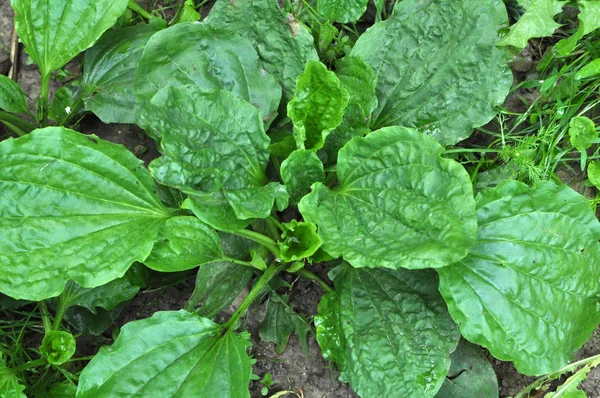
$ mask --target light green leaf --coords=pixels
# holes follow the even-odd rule
[[[555,30],[562,25],[555,22],[554,16],[563,10],[561,9],[568,1],[552,0],[532,0],[525,12],[517,22],[511,28],[508,34],[498,42],[498,46],[513,46],[517,48],[522,48],[526,47],[528,40],[532,38],[551,36]]]
[[[468,397],[487,398],[498,398],[498,384],[496,374],[492,366],[480,347],[475,346],[465,340],[461,339],[456,349],[451,356],[451,365],[445,381],[435,398],[464,398]]]
[[[52,385],[52,386],[48,392],[48,398],[76,398],[76,393],[77,387],[74,381],[64,381],[63,383],[57,384]]]
[[[27,98],[24,92],[16,82],[6,76],[0,74],[0,108],[8,112],[28,114],[29,112],[27,102]]]
[[[51,364],[56,365],[60,365],[68,361],[76,351],[76,342],[74,336],[67,332],[55,330],[51,330],[46,332],[40,347],[40,354]]]
[[[582,79],[591,77],[596,75],[600,73],[600,58],[598,58],[591,61],[580,69],[575,75],[575,79],[580,80]]]
[[[39,67],[42,77],[49,76],[51,72],[63,66],[82,51],[88,48],[108,29],[115,24],[116,20],[126,9],[129,0],[98,0],[91,2],[87,0],[10,0],[15,12],[15,28],[27,52]]]
[[[450,366],[450,353],[455,349],[460,336],[457,325],[452,321],[445,305],[437,290],[437,279],[434,272],[429,270],[416,271],[375,269],[355,269],[345,264],[332,271],[336,291],[322,297],[315,320],[317,339],[325,358],[336,362],[340,373],[340,380],[349,382],[353,390],[362,397],[433,397],[442,384]]]
[[[576,116],[571,119],[569,123],[569,136],[571,145],[582,152],[591,147],[593,141],[598,138],[598,134],[594,122],[586,116]]]
[[[312,184],[316,182],[323,182],[325,179],[325,174],[322,162],[314,152],[308,150],[300,149],[295,151],[286,159],[281,164],[280,173],[284,184],[290,196],[290,202],[293,206],[298,203],[302,197],[308,193]]]
[[[342,117],[348,102],[349,94],[341,85],[339,80],[333,72],[327,70],[326,66],[318,61],[308,61],[304,73],[298,76],[294,96],[288,104],[287,112],[294,125],[294,136],[299,149],[317,149],[321,148],[327,135],[342,122]]]
[[[183,271],[223,259],[223,253],[219,237],[215,231],[194,217],[175,217],[166,221],[159,232],[158,239],[148,257],[144,262],[149,268],[162,272],[172,272]]]
[[[596,161],[592,161],[589,165],[587,171],[589,180],[595,187],[600,189],[600,162]]]
[[[352,139],[356,137],[362,137],[370,132],[368,125],[368,119],[362,107],[356,103],[350,102],[345,110],[342,123],[327,136],[322,152],[326,153],[326,164],[336,164],[338,155],[341,148],[345,145]]]
[[[319,14],[333,22],[345,23],[356,22],[366,11],[368,0],[318,0],[317,5],[317,10]]]
[[[342,256],[355,267],[419,268],[442,267],[462,259],[475,241],[476,227],[475,205],[470,179],[463,167],[454,161],[441,158],[443,148],[431,138],[411,129],[400,127],[387,127],[374,132],[363,138],[355,138],[340,151],[337,169],[339,185],[332,190],[320,183],[314,184],[311,193],[302,199],[299,208],[305,220],[316,224],[323,242],[323,249],[334,257]]]
[[[0,396],[8,398],[27,398],[23,391],[25,390],[25,386],[21,384],[19,380],[12,370],[6,366],[5,358],[4,360],[2,353],[0,353]]]
[[[181,15],[178,19],[177,23],[191,22],[195,22],[201,20],[201,15],[197,12],[195,7],[194,0],[186,0],[183,6]]]
[[[86,109],[93,112],[105,123],[135,123],[134,108],[136,104],[136,98],[133,92],[135,73],[148,40],[161,29],[160,24],[142,24],[109,31],[90,49],[86,51],[84,63],[82,95]]]
[[[122,276],[134,261],[142,261],[149,255],[161,225],[170,215],[153,192],[153,180],[141,161],[123,147],[60,127],[47,127],[15,140],[9,139],[0,143],[0,230],[4,231],[0,243],[0,291],[13,297],[39,301],[61,294],[67,280],[72,280],[84,287],[100,286]]]
[[[454,319],[460,324],[463,336],[471,342],[484,346],[498,359],[514,362],[518,371],[527,375],[540,375],[554,372],[566,365],[572,358],[573,353],[588,339],[600,320],[596,307],[598,289],[600,254],[599,248],[600,226],[586,199],[566,186],[559,187],[549,182],[540,182],[534,189],[515,181],[508,181],[491,190],[483,191],[477,198],[478,233],[476,246],[470,249],[468,257],[457,263],[437,270],[440,275],[440,290]]]
[[[220,89],[228,91],[258,108],[264,122],[270,121],[276,113],[281,97],[281,88],[270,74],[262,68],[257,54],[249,41],[231,32],[198,23],[182,23],[156,33],[148,42],[136,71],[135,84],[135,94],[140,102],[148,102],[161,88],[179,85],[191,85],[204,92]]]
[[[396,4],[392,17],[374,25],[358,39],[351,53],[363,59],[375,72],[377,79],[377,95],[379,102],[371,121],[372,130],[387,126],[396,125],[416,128],[433,137],[444,145],[454,144],[470,135],[474,128],[485,124],[496,115],[495,106],[503,102],[512,84],[512,75],[505,60],[505,52],[496,47],[498,27],[507,22],[506,8],[501,0],[405,0]]]
[[[283,99],[284,104],[290,101],[294,93],[297,76],[303,72],[307,61],[319,59],[313,42],[313,38],[306,27],[294,18],[291,14],[287,14],[281,9],[277,0],[217,0],[209,15],[204,22],[209,25],[230,30],[244,37],[250,41],[256,50],[265,69],[274,76],[277,81],[283,88]]]
[[[575,50],[578,41],[588,34],[600,28],[600,3],[593,1],[579,0],[577,4],[578,4],[580,11],[578,15],[579,23],[578,30],[570,37],[560,41],[554,46],[558,54],[565,57]]]
[[[561,385],[554,391],[549,393],[545,395],[545,398],[585,398],[587,397],[586,393],[578,388],[581,383],[586,380],[588,374],[592,369],[594,367],[598,365],[598,361],[592,361],[594,362],[588,363],[572,375]]]
[[[163,137],[161,145],[164,156],[153,161],[150,166],[153,175],[160,183],[180,189],[192,198],[192,209],[199,219],[217,229],[234,230],[245,227],[254,218],[267,218],[275,202],[281,211],[286,207],[288,194],[282,186],[276,183],[268,183],[265,170],[269,157],[268,149],[269,139],[266,135],[259,113],[253,106],[227,91],[221,90],[206,92],[195,86],[174,86],[162,89],[151,102],[144,105],[140,114],[140,119]],[[243,222],[235,222],[236,218]]]
[[[279,244],[281,259],[287,262],[294,262],[312,256],[318,250],[322,243],[322,241],[317,233],[316,225],[305,222],[299,222],[294,219],[291,222],[282,224],[282,240]]]
[[[128,323],[122,328],[119,336],[112,346],[102,348],[81,373],[77,394],[77,398],[112,396],[126,397],[141,396],[150,398],[199,397],[249,397],[248,388],[252,367],[246,348],[250,344],[248,335],[236,335],[231,332],[224,332],[221,326],[207,319],[186,311],[176,311],[157,312],[150,318]]]

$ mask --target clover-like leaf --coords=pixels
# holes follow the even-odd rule
[[[44,358],[46,358],[49,363],[55,365],[60,365],[68,361],[76,351],[76,342],[74,336],[65,331],[51,330],[46,332],[40,347],[40,352]]]
[[[298,76],[294,96],[288,104],[288,115],[294,124],[294,135],[299,149],[317,149],[321,148],[327,135],[342,122],[342,117],[348,102],[349,94],[341,85],[335,73],[328,71],[326,66],[318,61],[308,61],[304,73]]]
[[[10,0],[15,12],[15,27],[21,41],[25,45],[25,49],[39,68],[43,78],[48,78],[51,72],[63,66],[82,51],[90,47],[105,31],[111,27],[126,9],[129,0],[98,0],[91,2],[87,0]]]
[[[449,307],[452,317],[460,324],[463,336],[471,342],[484,346],[499,360],[513,361],[518,371],[527,375],[539,375],[554,372],[566,365],[572,358],[573,353],[587,340],[600,321],[597,306],[600,254],[600,226],[586,199],[566,186],[559,187],[549,182],[540,182],[534,189],[515,181],[508,181],[491,190],[483,191],[477,198],[478,231],[476,244],[462,261],[437,270],[440,276],[440,290]]]
[[[248,390],[252,366],[246,348],[250,343],[247,334],[237,335],[231,332],[225,332],[221,326],[207,319],[186,311],[173,311],[157,312],[150,318],[131,322],[122,327],[119,337],[112,346],[101,348],[99,352],[81,372],[77,393],[78,398],[109,396],[131,396],[140,395],[159,398],[214,397],[246,398],[250,396]]]
[[[4,231],[0,244],[0,291],[13,297],[34,300],[43,300],[60,294],[68,280],[72,280],[84,287],[100,286],[122,276],[134,261],[142,261],[149,255],[161,225],[170,215],[153,192],[153,180],[141,161],[123,147],[60,127],[47,127],[17,139],[10,139],[0,143],[0,230]]]
[[[0,74],[0,108],[8,112],[28,114],[29,112],[26,95],[17,83],[13,80],[4,75]]]
[[[503,102],[512,84],[512,75],[506,63],[504,51],[496,47],[498,27],[507,22],[506,8],[501,0],[468,0],[457,2],[453,0],[405,0],[396,4],[393,15],[388,19],[373,26],[357,40],[351,54],[362,58],[376,71],[378,104],[371,121],[372,129],[395,125],[417,128],[446,145],[454,144],[470,135],[474,128],[485,124],[496,115],[495,106]]]
[[[281,88],[274,79],[272,75],[262,68],[257,54],[249,41],[229,31],[198,23],[181,23],[157,33],[148,41],[136,72],[135,85],[135,93],[139,101],[148,102],[161,88],[179,85],[192,85],[205,92],[221,89],[228,91],[258,108],[264,122],[270,121],[276,113],[281,97]]]
[[[340,380],[349,382],[353,390],[363,397],[433,397],[441,386],[450,367],[450,353],[455,349],[460,336],[457,325],[453,322],[444,303],[437,290],[437,278],[432,270],[413,270],[357,269],[343,264],[331,272],[335,285],[336,291],[323,296],[319,305],[315,323],[318,342],[325,357],[335,362],[340,372]]]
[[[256,50],[265,70],[272,74],[283,89],[284,106],[292,97],[295,89],[297,76],[303,72],[308,60],[318,60],[313,38],[307,28],[290,14],[286,14],[281,8],[277,0],[217,0],[210,13],[204,22],[208,25],[229,30],[236,33],[249,40]]]
[[[109,31],[101,37],[99,41],[85,53],[82,94],[86,109],[93,112],[105,123],[135,123],[135,118],[134,108],[136,104],[136,99],[133,89],[136,70],[147,42],[162,26],[158,23],[137,25]]]
[[[310,191],[310,186],[316,182],[323,182],[325,179],[325,174],[322,162],[316,154],[312,151],[300,149],[291,153],[288,158],[281,163],[280,173],[281,177],[290,196],[290,203],[296,205],[300,199]]]
[[[323,242],[323,249],[334,257],[342,256],[355,267],[419,268],[442,267],[462,259],[475,241],[476,227],[475,205],[470,179],[463,167],[454,161],[440,157],[443,149],[435,140],[415,130],[401,127],[388,127],[369,134],[365,138],[354,138],[340,151],[337,168],[339,185],[331,190],[321,183],[314,184],[311,193],[302,199],[299,208],[305,220],[316,224]]]

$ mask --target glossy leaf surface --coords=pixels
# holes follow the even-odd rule
[[[302,197],[310,191],[310,186],[316,182],[323,182],[325,179],[325,174],[322,162],[314,152],[302,148],[291,153],[289,157],[281,163],[280,173],[284,184],[290,196],[290,202],[294,205],[298,203]]]
[[[474,242],[476,231],[475,204],[469,177],[464,168],[454,161],[441,158],[443,148],[434,140],[415,130],[399,127],[389,127],[374,132],[363,138],[355,138],[340,151],[337,168],[339,185],[332,190],[320,183],[313,184],[311,193],[302,199],[299,208],[305,220],[316,224],[323,242],[323,249],[334,257],[342,256],[355,267],[419,268],[442,267],[462,259]]]
[[[143,261],[151,251],[161,225],[170,216],[153,192],[153,181],[142,162],[122,146],[110,143],[60,127],[47,127],[15,140],[9,139],[0,143],[0,229],[4,234],[0,242],[0,291],[16,298],[43,300],[60,294],[69,279],[85,287],[100,286],[122,276],[134,261]]]
[[[0,110],[4,110],[13,113],[21,113],[25,114],[29,113],[27,102],[27,98],[24,92],[16,82],[6,76],[0,74]]]
[[[520,18],[511,28],[509,33],[497,44],[503,46],[509,45],[518,48],[522,48],[526,47],[528,40],[532,38],[551,36],[555,30],[561,26],[554,20],[554,16],[562,11],[562,7],[568,2],[557,0],[532,0],[527,7],[526,11]]]
[[[266,218],[270,213],[275,201],[280,211],[286,207],[288,195],[284,187],[277,183],[267,183],[265,170],[269,156],[268,150],[269,140],[265,133],[260,115],[254,107],[227,91],[219,90],[207,93],[196,87],[177,86],[165,88],[143,107],[140,117],[143,121],[162,136],[162,149],[164,156],[153,161],[150,166],[153,175],[160,183],[177,188],[190,195],[195,203],[194,212],[202,221],[218,229],[233,230],[246,226],[251,218]],[[236,218],[248,221],[228,226]]]
[[[94,1],[82,0],[11,0],[11,4],[15,11],[15,27],[21,41],[25,46],[27,52],[39,67],[42,76],[48,76],[53,71],[63,66],[82,51],[88,48],[108,29],[115,24],[116,20],[126,9],[129,0],[98,0]]]
[[[281,259],[287,262],[302,260],[313,255],[318,250],[322,243],[322,241],[316,231],[316,225],[305,222],[299,222],[294,219],[291,222],[282,224],[282,230],[281,241],[279,245],[281,253]]]
[[[332,270],[336,291],[322,297],[315,320],[317,339],[325,357],[335,362],[340,372],[340,380],[349,382],[353,390],[362,397],[433,397],[442,384],[450,366],[450,354],[455,348],[460,336],[457,325],[452,321],[445,305],[437,290],[437,279],[432,270],[410,271],[406,270],[356,269],[347,265]]]
[[[579,25],[577,30],[573,35],[558,42],[555,46],[557,53],[562,56],[568,55],[575,50],[578,41],[588,34],[600,28],[600,4],[595,1],[588,1],[582,0],[577,3],[579,7],[580,11],[578,15]]]
[[[599,241],[600,227],[586,199],[565,186],[559,187],[549,182],[540,182],[534,189],[515,181],[506,181],[493,190],[483,191],[477,198],[478,231],[476,244],[465,259],[453,265],[439,269],[441,291],[453,317],[460,324],[463,336],[472,342],[486,347],[497,359],[514,362],[518,371],[527,375],[539,375],[554,372],[566,365],[576,350],[588,339],[600,320],[597,310],[597,302],[600,255]]]
[[[355,22],[365,13],[368,1],[364,0],[319,0],[317,3],[317,10],[319,14],[329,19],[330,21],[342,23]]]
[[[93,112],[105,123],[135,123],[134,107],[136,106],[136,98],[133,90],[136,70],[147,42],[153,35],[161,29],[160,23],[142,24],[110,31],[103,35],[97,43],[85,53],[83,77],[83,97],[86,109]]]
[[[156,312],[151,318],[130,322],[123,327],[118,338],[112,346],[102,348],[81,373],[77,394],[78,398],[108,396],[138,396],[162,398],[179,397],[226,397],[230,398],[249,397],[248,388],[252,365],[245,349],[249,345],[248,336],[229,333],[222,334],[222,327],[207,319],[186,311],[178,311]]]
[[[46,332],[40,347],[40,352],[44,358],[46,358],[49,363],[55,365],[60,365],[68,361],[76,351],[76,342],[74,336],[67,332],[55,330],[51,330]]]
[[[307,61],[319,59],[313,42],[313,38],[306,27],[290,14],[286,14],[280,7],[277,0],[217,0],[205,22],[209,25],[230,30],[244,37],[250,41],[256,50],[262,62],[263,67],[274,76],[283,89],[283,96],[284,102],[288,102],[292,97],[295,89],[297,76],[303,72]]]
[[[371,122],[372,129],[395,125],[417,128],[445,145],[453,144],[469,136],[474,127],[481,126],[493,118],[496,113],[494,107],[502,103],[512,85],[512,76],[506,64],[504,52],[496,47],[498,27],[507,22],[506,8],[501,0],[469,0],[458,3],[453,0],[406,0],[396,4],[392,17],[374,25],[358,39],[351,54],[362,58],[376,71],[378,104]]]
[[[341,85],[339,80],[333,72],[327,70],[325,65],[317,61],[308,61],[304,73],[300,74],[296,81],[296,88],[294,96],[287,106],[288,114],[294,125],[294,135],[299,149],[317,149],[321,148],[327,135],[342,122],[342,117],[348,102],[348,93]]]
[[[194,217],[175,217],[166,221],[159,232],[158,239],[148,257],[144,262],[149,268],[163,272],[174,272],[187,270],[222,259],[223,254],[219,237],[215,231]]]
[[[281,88],[270,74],[262,68],[257,53],[249,41],[231,32],[198,23],[182,23],[156,33],[148,42],[136,71],[135,92],[140,101],[149,101],[163,87],[182,85],[192,85],[205,92],[221,89],[228,91],[258,108],[263,120],[268,121],[275,115],[281,98]]]

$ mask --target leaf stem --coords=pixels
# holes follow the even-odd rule
[[[50,319],[49,312],[45,301],[40,301],[39,304],[42,320],[44,325],[45,333],[54,329],[52,329],[52,325]]]
[[[334,291],[334,289],[322,279],[310,271],[304,268],[303,268],[298,271],[297,270],[297,274],[304,278],[315,281],[320,285],[322,289],[329,293]]]
[[[46,365],[48,363],[46,359],[45,358],[41,358],[39,359],[27,362],[15,368],[11,369],[13,373],[19,373],[25,370],[40,366]]]
[[[16,136],[21,137],[27,134],[27,133],[10,123],[3,121],[0,120],[1,123],[12,132],[16,135]]]
[[[254,268],[258,270],[262,271],[266,270],[264,268],[260,268],[257,266],[248,261],[240,260],[226,256],[225,258],[224,256],[224,260],[232,263],[246,266]]]
[[[64,295],[64,293],[60,295],[58,299],[58,303],[56,311],[54,320],[52,325],[52,329],[55,330],[59,330],[65,313],[68,308],[68,300],[65,300]]]
[[[224,326],[227,332],[234,329],[238,321],[257,297],[268,282],[282,270],[285,266],[274,261],[261,276],[257,281],[249,293],[229,320]]]
[[[11,113],[2,111],[0,109],[0,121],[8,123],[16,127],[21,130],[25,133],[29,133],[36,128],[18,116]]]
[[[49,87],[50,82],[50,78],[51,72],[42,74],[41,84],[40,89],[40,97],[39,104],[41,115],[39,122],[42,128],[48,126]]]
[[[152,14],[147,11],[142,7],[134,0],[129,0],[128,7],[128,8],[137,13],[144,18],[149,20],[154,17],[153,16]]]
[[[281,258],[280,257],[280,252],[275,241],[272,239],[262,234],[247,229],[244,229],[233,232],[229,232],[231,233],[248,239],[258,243],[265,247],[274,254],[277,259]]]

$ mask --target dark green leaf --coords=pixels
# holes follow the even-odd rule
[[[142,162],[123,147],[60,127],[47,127],[15,140],[9,139],[0,143],[0,229],[4,234],[0,242],[0,291],[13,297],[35,300],[43,300],[60,294],[69,279],[85,287],[96,287],[121,277],[134,261],[143,261],[149,255],[161,225],[170,215],[153,192],[153,181]]]
[[[323,182],[325,179],[325,174],[322,162],[313,151],[298,149],[290,154],[288,158],[281,163],[280,173],[284,184],[290,196],[290,203],[295,206],[302,197],[309,193],[311,185],[316,182]]]
[[[322,243],[322,241],[317,233],[317,228],[315,224],[304,222],[299,222],[294,219],[291,222],[282,224],[282,240],[279,244],[281,259],[286,262],[292,262],[304,259],[313,255],[318,250]]]
[[[275,293],[273,293],[266,305],[265,315],[260,324],[259,330],[259,334],[262,341],[275,343],[276,347],[276,353],[280,355],[284,352],[291,334],[294,330],[294,325],[288,310],[287,302],[289,298],[288,296],[280,296]]]
[[[88,48],[109,28],[114,25],[117,19],[126,9],[129,0],[98,0],[90,2],[89,0],[11,0],[11,4],[15,11],[15,27],[21,41],[25,46],[27,52],[39,67],[42,76],[49,76],[51,72],[63,66],[82,51]]]
[[[340,373],[340,380],[349,382],[353,390],[362,397],[433,397],[441,386],[450,367],[450,354],[456,347],[460,334],[437,290],[437,279],[434,272],[427,270],[420,271],[373,269],[355,269],[346,264],[332,271],[336,291],[322,297],[315,320],[318,341],[325,358],[336,362]]]
[[[160,183],[180,189],[193,199],[193,204],[188,204],[200,220],[218,229],[233,230],[245,227],[252,218],[266,218],[270,213],[275,201],[280,211],[287,207],[287,193],[284,187],[277,183],[267,183],[265,170],[269,156],[268,150],[269,140],[265,133],[260,116],[253,106],[224,90],[204,92],[194,86],[188,87],[164,87],[149,104],[144,105],[140,117],[162,136],[162,148],[164,156],[151,162],[150,168],[154,176]],[[236,218],[244,221],[235,222]]]
[[[477,198],[478,231],[476,244],[461,262],[439,269],[440,289],[454,319],[460,324],[463,336],[472,342],[484,346],[498,359],[514,362],[518,371],[527,375],[539,375],[554,372],[566,365],[572,358],[573,353],[587,340],[600,321],[597,306],[600,254],[599,246],[600,226],[591,209],[587,200],[566,186],[559,187],[549,182],[541,182],[534,189],[515,181],[508,181],[491,190],[483,191]]]
[[[501,0],[465,0],[458,3],[454,0],[405,0],[396,4],[392,17],[385,21],[377,23],[359,38],[351,54],[361,58],[376,71],[378,105],[370,125],[375,129],[386,126],[397,125],[416,128],[433,137],[444,145],[453,144],[469,136],[475,127],[485,124],[496,114],[495,105],[501,104],[508,93],[512,83],[512,75],[505,61],[505,53],[496,47],[498,28],[507,22],[506,8]]]
[[[65,381],[61,383],[53,385],[48,392],[48,398],[75,398],[76,394],[77,387],[74,381]]]
[[[248,39],[257,51],[265,70],[272,74],[283,88],[283,98],[285,104],[292,98],[295,89],[297,76],[304,71],[304,67],[309,60],[318,60],[318,56],[313,43],[313,39],[307,28],[299,22],[290,14],[286,14],[281,9],[277,0],[218,0],[204,22],[209,25],[230,30]]]
[[[16,82],[6,76],[0,74],[0,108],[8,112],[28,114],[29,112],[27,102],[27,98],[24,92]]]
[[[103,333],[119,316],[127,304],[124,302],[117,305],[112,310],[106,310],[100,307],[93,312],[84,307],[76,306],[72,306],[65,312],[64,319],[70,325],[84,335],[90,335],[97,336]]]
[[[100,308],[110,311],[122,302],[128,301],[139,292],[141,285],[132,283],[131,279],[127,275],[114,280],[104,285],[93,288],[84,288],[70,281],[65,290],[63,299],[66,303],[66,307],[75,306],[84,307],[94,314]]]
[[[21,384],[19,380],[12,370],[6,366],[5,359],[0,351],[0,396],[8,398],[27,398],[23,391],[25,390],[25,386]]]
[[[148,257],[144,262],[149,268],[163,272],[173,272],[182,271],[223,259],[223,254],[219,237],[215,231],[194,217],[175,217],[166,221],[159,232],[158,239]]]
[[[317,5],[317,11],[323,16],[334,22],[344,23],[355,22],[363,15],[367,7],[368,0],[318,0]]]
[[[248,335],[236,335],[230,332],[223,333],[222,327],[203,317],[181,310],[179,311],[157,312],[151,318],[130,322],[122,328],[119,337],[111,347],[103,347],[81,373],[77,394],[78,398],[109,396],[142,396],[151,398],[198,397],[249,397],[248,388],[252,367],[246,348],[250,344]]]
[[[159,24],[141,24],[135,26],[112,30],[103,35],[97,43],[85,53],[82,95],[86,109],[93,112],[105,123],[135,123],[134,108],[136,104],[136,98],[133,92],[135,73],[148,40],[162,28]]]
[[[441,158],[443,148],[434,140],[417,131],[401,127],[390,127],[376,131],[363,138],[355,138],[340,151],[337,170],[340,185],[331,190],[319,182],[312,186],[313,191],[302,199],[299,208],[305,220],[316,224],[323,242],[323,249],[334,257],[342,256],[355,267],[419,268],[442,267],[462,259],[475,241],[476,229],[475,206],[470,178],[464,168],[454,161]]]
[[[75,99],[72,90],[65,86],[61,87],[55,92],[54,97],[52,104],[50,117],[58,122],[66,119],[68,116],[74,109]]]
[[[49,363],[55,365],[60,365],[68,361],[76,351],[76,342],[74,337],[68,332],[55,330],[51,330],[46,332],[40,347],[40,352],[43,357],[46,358]]]
[[[271,120],[276,113],[281,97],[281,88],[270,74],[262,68],[256,52],[249,41],[231,32],[198,23],[182,23],[156,33],[148,42],[138,66],[135,81],[135,92],[139,101],[148,102],[161,88],[179,85],[191,85],[204,92],[223,89],[248,102],[257,108],[265,122]]]
[[[441,388],[435,398],[498,398],[498,384],[496,374],[492,366],[484,354],[481,348],[461,339],[458,346],[451,356],[451,366],[447,376]]]
[[[327,69],[325,65],[317,61],[308,61],[304,72],[297,77],[294,96],[287,106],[288,115],[293,122],[294,128],[294,135],[298,148],[317,149],[321,148],[327,135],[341,123],[343,114],[348,102],[349,94],[341,85],[335,74]]]

